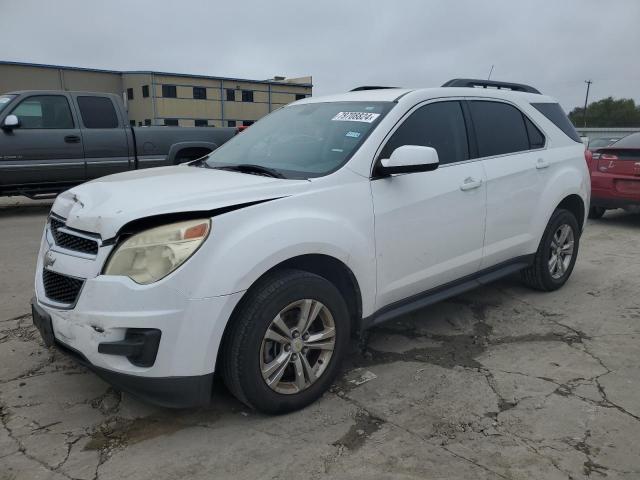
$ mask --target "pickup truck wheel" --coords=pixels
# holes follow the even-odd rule
[[[308,272],[293,270],[285,270],[269,275],[247,293],[233,319],[223,345],[223,374],[226,385],[237,398],[250,407],[265,413],[284,413],[302,408],[319,398],[329,387],[338,373],[342,359],[347,351],[350,334],[350,319],[346,303],[335,286],[324,278]]]
[[[591,206],[589,210],[588,217],[588,218],[593,219],[599,219],[603,216],[606,211],[606,209],[602,207],[595,206]]]
[[[557,290],[565,284],[571,274],[575,264],[578,252],[580,235],[580,228],[574,215],[567,210],[559,209],[554,212],[546,228],[531,266],[522,271],[522,278],[527,285],[535,289],[543,291],[550,291]]]

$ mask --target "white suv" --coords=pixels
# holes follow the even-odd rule
[[[519,270],[527,284],[546,292],[561,287],[572,272],[589,201],[590,186],[583,145],[558,104],[529,86],[455,79],[443,87],[417,90],[363,87],[349,93],[299,101],[273,112],[209,155],[188,165],[129,172],[95,180],[62,193],[55,202],[44,232],[36,271],[33,317],[45,340],[70,353],[117,387],[160,405],[179,407],[202,405],[210,400],[214,370],[222,375],[231,392],[250,407],[273,413],[301,408],[318,398],[334,381],[351,336],[395,317]]]

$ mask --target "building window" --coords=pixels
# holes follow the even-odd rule
[[[255,122],[253,121],[246,120],[242,122],[243,126],[250,126]]]
[[[236,127],[236,121],[234,120],[228,120],[227,123],[228,127]]]
[[[151,126],[151,120],[149,119],[145,119],[144,121],[144,125],[147,126]]]
[[[205,87],[193,87],[193,98],[196,99],[205,99],[207,98],[206,89]]]
[[[136,121],[134,120],[130,120],[130,126],[135,127],[136,125]]]
[[[149,86],[147,85],[143,85],[142,88],[142,95],[144,98],[148,98],[149,96]]]
[[[177,89],[175,85],[162,85],[162,96],[165,98],[177,98]]]
[[[172,118],[167,118],[164,120],[164,124],[167,126],[178,126],[179,124],[178,119]]]
[[[306,95],[304,94],[296,94],[295,97],[296,101],[297,100],[305,99],[306,97]]]
[[[208,121],[205,119],[196,119],[195,122],[195,126],[198,127],[207,127],[208,125]]]
[[[250,90],[242,90],[242,102],[253,102],[254,100],[254,92]]]
[[[134,99],[134,95],[133,88],[127,88],[127,98],[128,100],[132,100]]]
[[[235,101],[235,90],[233,89],[226,89],[226,100],[229,101]]]

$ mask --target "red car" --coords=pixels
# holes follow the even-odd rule
[[[588,162],[590,167],[592,190],[591,207],[589,213],[589,218],[601,218],[607,209],[623,208],[631,206],[640,206],[640,132],[626,136],[608,147],[598,149],[592,153],[591,158]]]

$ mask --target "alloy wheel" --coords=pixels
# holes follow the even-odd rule
[[[574,235],[573,230],[568,224],[563,224],[555,232],[551,242],[548,264],[551,276],[555,279],[559,279],[563,277],[569,268],[574,252]]]
[[[295,394],[307,389],[317,381],[325,371],[332,357],[336,340],[336,331],[334,319],[328,308],[321,302],[311,299],[302,299],[288,305],[277,314],[268,327],[262,341],[260,355],[260,369],[265,383],[273,390],[282,394]]]

